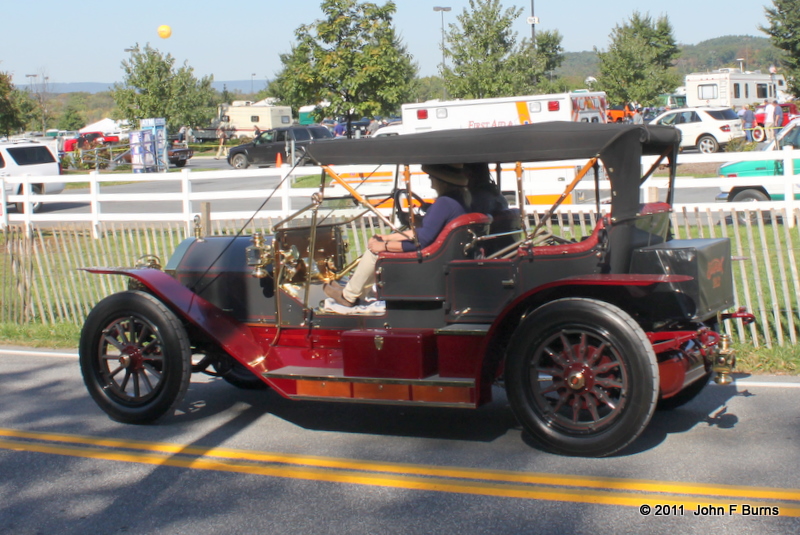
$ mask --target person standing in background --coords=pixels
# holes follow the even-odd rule
[[[753,142],[753,128],[756,121],[754,113],[750,105],[745,105],[743,108],[744,112],[742,115],[743,125],[745,132],[747,142]]]
[[[767,140],[770,141],[774,140],[775,136],[775,105],[771,102],[765,99],[765,105],[764,110],[765,114],[764,121],[764,127],[766,134]]]
[[[216,133],[219,140],[218,150],[215,157],[216,160],[219,160],[221,156],[227,157],[228,151],[226,146],[227,134],[224,128],[220,125],[217,129]]]

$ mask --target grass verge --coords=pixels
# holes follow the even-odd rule
[[[21,325],[9,323],[0,323],[0,344],[27,347],[62,349],[74,349],[78,347],[81,327],[70,323],[60,323],[51,325],[35,324],[27,324]]]

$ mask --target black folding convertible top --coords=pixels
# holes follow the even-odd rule
[[[666,155],[674,168],[680,140],[680,131],[672,127],[662,126],[561,122],[549,122],[526,125],[477,129],[447,130],[376,138],[345,140],[339,139],[314,141],[306,147],[306,154],[319,165],[343,165],[354,164],[377,165],[484,163],[530,162],[587,159],[599,156],[605,166],[612,190],[612,210],[620,217],[631,217],[638,207],[642,155]]]
[[[550,122],[526,125],[480,129],[449,130],[354,140],[317,140],[308,145],[307,154],[320,165],[381,164],[476,163],[529,162],[587,158],[606,155],[618,151],[628,152],[638,145],[642,154],[662,154],[666,148],[679,145],[680,132],[671,127],[659,126],[564,122]]]

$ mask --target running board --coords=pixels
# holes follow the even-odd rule
[[[444,407],[475,408],[478,404],[474,378],[445,378],[435,375],[420,379],[381,378],[345,376],[342,369],[325,369],[309,367],[288,366],[262,373],[267,380],[292,381],[294,388],[294,392],[289,384],[283,389],[291,399],[301,399],[330,401],[343,400],[370,403],[437,406]]]

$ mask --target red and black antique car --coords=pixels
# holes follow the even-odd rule
[[[201,237],[184,240],[162,270],[157,263],[137,268],[89,268],[93,272],[129,276],[131,290],[106,297],[88,315],[80,341],[80,363],[87,388],[99,406],[115,420],[142,424],[171,413],[184,396],[193,370],[215,373],[241,388],[272,388],[289,399],[473,408],[492,402],[492,385],[504,386],[517,420],[544,449],[566,455],[607,456],[633,442],[647,425],[657,405],[674,408],[697,396],[713,375],[728,383],[734,359],[718,322],[745,312],[722,313],[733,306],[730,242],[726,239],[672,239],[670,228],[672,186],[662,202],[640,203],[640,187],[656,168],[667,166],[673,185],[680,135],[674,128],[616,124],[546,123],[478,130],[454,130],[382,138],[312,142],[306,155],[323,168],[320,189],[306,208],[275,225],[271,235]],[[523,163],[579,158],[588,162],[564,191],[563,199],[588,172],[598,178],[600,165],[610,183],[610,204],[600,205],[593,232],[579,241],[567,240],[545,231],[555,208],[540,218],[512,211],[512,224],[475,212],[452,219],[432,245],[407,253],[381,253],[377,263],[376,308],[357,313],[340,313],[325,306],[323,283],[346,278],[356,260],[348,245],[353,236],[352,220],[369,216],[397,229],[399,217],[380,215],[375,202],[339,178],[333,166],[349,164],[395,165],[395,211],[414,196],[409,189],[410,164],[515,164],[520,177]],[[347,198],[330,198],[325,173],[350,192]],[[642,155],[656,155],[656,163],[642,174]],[[518,180],[517,199],[524,199],[523,180]]]

